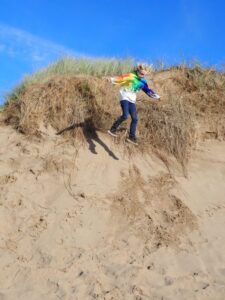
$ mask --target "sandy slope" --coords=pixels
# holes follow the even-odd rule
[[[0,265],[0,299],[29,299],[33,300],[46,299],[164,299],[205,299],[224,299],[225,291],[225,236],[224,232],[225,218],[225,171],[224,142],[208,141],[198,146],[189,165],[189,175],[186,179],[177,170],[175,175],[171,174],[159,159],[153,156],[139,156],[127,158],[124,154],[125,148],[120,149],[109,137],[99,133],[98,139],[89,141],[89,148],[74,147],[53,133],[42,141],[27,139],[9,127],[0,126]]]

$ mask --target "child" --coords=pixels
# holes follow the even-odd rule
[[[111,78],[111,82],[114,84],[118,84],[121,86],[120,93],[120,103],[122,110],[122,114],[113,124],[110,130],[108,130],[108,133],[113,136],[117,136],[116,131],[120,124],[127,119],[129,114],[130,114],[132,120],[130,126],[129,139],[128,137],[127,141],[136,145],[137,145],[136,133],[136,129],[138,120],[136,106],[136,92],[140,90],[140,89],[144,91],[149,97],[159,100],[160,96],[158,95],[148,87],[147,81],[143,77],[148,73],[147,68],[144,64],[139,64],[133,72],[122,75],[117,77]]]

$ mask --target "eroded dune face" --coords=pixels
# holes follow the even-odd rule
[[[88,76],[56,76],[46,81],[32,84],[17,95],[0,115],[0,241],[0,299],[38,299],[102,299],[111,300],[138,299],[163,300],[186,299],[223,300],[225,293],[225,241],[224,228],[225,192],[224,121],[225,105],[224,74],[198,68],[189,69],[180,67],[153,73],[149,79],[150,85],[162,96],[162,102],[152,103],[143,95],[139,96],[137,105],[139,113],[138,135],[140,142],[138,148],[125,142],[128,129],[126,123],[119,133],[119,138],[113,139],[104,133],[121,111],[117,102],[117,90],[100,78]]]
[[[46,131],[41,139],[35,138],[27,138],[8,126],[1,125],[0,168],[0,299],[220,299],[224,299],[225,289],[225,237],[224,233],[225,189],[225,173],[224,142],[209,140],[198,144],[188,164],[186,178],[175,162],[166,165],[152,153],[127,153],[129,146],[123,144],[119,146],[109,137],[100,132],[86,145],[73,144],[52,132]]]

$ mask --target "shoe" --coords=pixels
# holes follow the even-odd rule
[[[111,136],[116,137],[117,137],[116,131],[111,129],[107,131]]]
[[[135,145],[138,145],[137,140],[135,137],[129,137],[128,139],[127,137],[127,142],[131,143]]]

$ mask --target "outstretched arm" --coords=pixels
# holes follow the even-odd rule
[[[116,84],[123,85],[129,82],[133,79],[133,74],[131,73],[125,73],[127,74],[119,75],[121,76],[111,77],[110,79],[113,84]]]
[[[161,97],[148,87],[147,82],[142,89],[148,96],[157,100],[161,99],[159,98]]]

